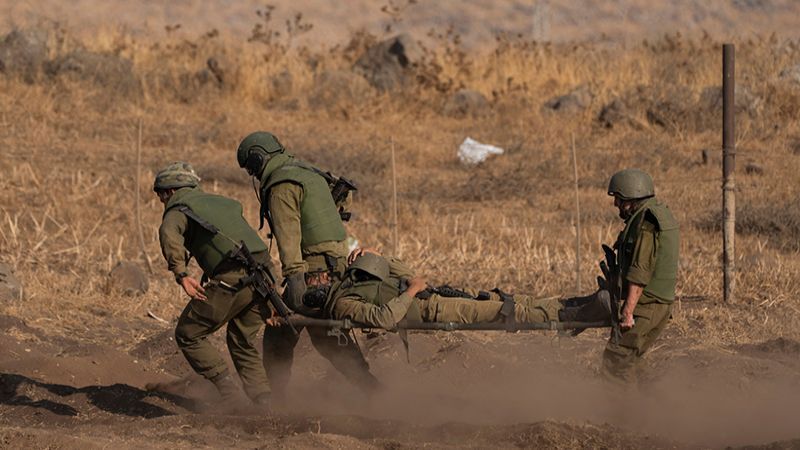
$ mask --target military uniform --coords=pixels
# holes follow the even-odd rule
[[[240,165],[260,180],[261,217],[269,222],[271,232],[277,242],[283,274],[288,282],[284,297],[288,305],[296,311],[309,314],[301,300],[305,289],[304,274],[326,271],[337,280],[344,269],[347,253],[346,232],[325,179],[310,166],[285,153],[281,144],[270,133],[256,132],[245,138],[240,145],[237,155]],[[338,370],[358,386],[369,391],[378,387],[378,380],[369,372],[369,367],[355,341],[348,335],[343,343],[335,336],[329,336],[326,329],[314,327],[307,329],[312,345]],[[288,327],[269,327],[265,328],[263,352],[265,367],[275,392],[283,392],[288,383],[295,347],[299,339]]]
[[[603,372],[612,379],[627,381],[635,379],[635,371],[640,358],[652,345],[664,329],[671,315],[671,308],[675,298],[679,250],[679,226],[668,207],[653,196],[643,200],[625,221],[625,225],[614,246],[619,267],[618,288],[622,294],[623,301],[631,283],[643,286],[643,292],[633,311],[634,326],[623,332],[619,342],[610,339],[603,354]],[[653,193],[651,181],[647,175],[644,180],[647,194]],[[634,168],[620,173],[636,172]]]
[[[176,342],[193,369],[199,374],[215,383],[223,395],[232,394],[233,384],[229,378],[227,365],[207,338],[227,323],[226,340],[229,351],[246,393],[252,399],[264,399],[269,395],[270,388],[260,355],[253,343],[268,313],[265,303],[257,299],[252,288],[239,286],[239,281],[247,275],[243,265],[229,256],[235,245],[224,236],[237,241],[244,241],[257,260],[268,264],[267,247],[242,216],[242,206],[237,202],[225,197],[209,194],[192,185],[184,187],[178,187],[166,203],[159,235],[162,252],[169,268],[179,282],[188,275],[186,264],[193,256],[208,280],[204,287],[207,300],[191,299],[180,316],[175,331]],[[213,234],[198,223],[194,217],[218,227],[221,233]]]
[[[465,298],[445,297],[436,293],[417,294],[414,298],[405,291],[404,280],[414,277],[411,269],[398,259],[373,255],[362,255],[348,269],[343,280],[332,286],[326,306],[327,315],[335,319],[348,319],[367,326],[392,330],[403,319],[428,322],[482,323],[501,322],[505,319],[501,312],[503,302],[500,295],[494,292],[462,291]],[[528,296],[516,295],[514,299],[514,316],[518,323],[543,323],[562,320],[599,321],[609,319],[608,307],[600,308],[587,297],[576,310],[583,311],[565,318],[564,312],[569,302],[556,298],[536,299]],[[363,267],[359,260],[364,258],[372,258],[368,264],[378,269],[368,269],[369,277],[358,276],[357,270]],[[480,301],[474,300],[480,296],[486,299]]]

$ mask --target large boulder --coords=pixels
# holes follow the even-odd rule
[[[48,57],[49,50],[48,45],[48,34],[45,30],[29,29],[27,30],[15,30],[6,35],[0,43],[0,72],[21,77],[27,81],[32,82]]]
[[[762,110],[764,105],[764,100],[755,95],[745,86],[737,86],[735,90],[735,96],[734,105],[737,113],[745,113],[755,118]],[[721,112],[723,103],[723,94],[721,86],[710,86],[703,89],[700,94],[698,102],[699,108],[709,112]]]
[[[460,117],[471,116],[475,117],[484,115],[488,113],[490,109],[490,104],[484,95],[477,91],[466,89],[460,89],[447,99],[442,108],[442,114],[446,116],[455,117]]]
[[[0,301],[4,301],[20,299],[22,294],[22,286],[20,282],[13,273],[13,269],[8,264],[0,263]]]
[[[127,296],[137,296],[146,293],[149,288],[149,280],[146,274],[138,264],[128,261],[121,261],[109,272],[107,283],[107,289],[109,293],[121,294]]]
[[[575,113],[583,111],[590,107],[594,97],[588,86],[584,84],[573,89],[566,94],[554,97],[547,101],[543,106],[543,111],[553,111],[561,113]]]
[[[624,127],[630,127],[639,130],[645,127],[645,123],[638,116],[636,107],[623,98],[615,98],[610,102],[603,106],[598,116],[598,122],[604,127],[610,129]]]
[[[382,91],[388,91],[403,88],[413,84],[415,77],[415,68],[422,62],[423,52],[419,45],[407,34],[402,34],[378,43],[367,49],[355,62],[354,69],[360,74],[374,87]]]
[[[131,94],[139,92],[139,82],[134,72],[132,62],[122,57],[108,53],[97,53],[86,50],[77,50],[58,57],[44,65],[46,74],[54,77],[61,76],[76,80],[85,81],[103,87],[112,89],[119,94]]]
[[[368,83],[362,77],[351,71],[341,70],[329,70],[321,73],[315,77],[313,86],[308,95],[308,101],[309,105],[315,108],[330,109],[336,109],[339,105],[346,106],[356,104],[371,94],[372,91]]]

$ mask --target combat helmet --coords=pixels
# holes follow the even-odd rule
[[[348,267],[347,272],[349,273],[353,273],[357,270],[362,271],[382,281],[388,278],[390,274],[390,269],[388,261],[381,256],[370,253],[363,253]]]
[[[153,190],[156,191],[186,187],[197,187],[200,181],[200,179],[193,168],[189,163],[178,161],[170,164],[159,171],[156,175],[154,182]]]
[[[285,152],[285,148],[272,133],[262,131],[258,131],[250,134],[243,139],[239,145],[237,151],[237,160],[240,167],[246,169],[250,175],[256,175],[260,174],[264,166],[273,155]]]
[[[639,169],[625,169],[616,173],[611,177],[608,188],[608,195],[612,196],[616,196],[624,200],[631,200],[645,198],[654,196],[655,194],[653,181],[649,174]]]

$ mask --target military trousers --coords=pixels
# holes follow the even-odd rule
[[[419,299],[420,313],[424,322],[444,322],[467,323],[501,322],[503,318],[500,313],[503,303],[495,294],[488,300],[481,301],[454,297],[443,297],[433,293],[428,299]],[[514,296],[515,304],[515,321],[523,323],[533,323],[558,321],[558,312],[564,307],[558,298],[537,299],[527,296],[518,295]]]
[[[349,334],[342,337],[328,335],[328,329],[321,327],[308,327],[307,330],[313,347],[350,381],[365,392],[370,393],[378,389],[380,384],[376,377],[370,372],[369,365],[357,344]],[[277,327],[267,326],[264,333],[263,342],[263,364],[275,396],[284,396],[289,381],[294,357],[294,350],[299,340],[299,333],[304,329],[297,326],[298,334],[294,334],[290,327],[284,326]]]
[[[270,392],[270,386],[257,348],[253,344],[269,312],[263,301],[257,301],[253,290],[249,286],[238,290],[229,286],[235,284],[245,273],[241,271],[223,274],[208,283],[204,287],[207,300],[191,300],[182,312],[175,330],[176,342],[189,363],[196,372],[207,379],[212,379],[228,370],[227,364],[207,338],[226,324],[226,343],[235,368],[241,379],[245,391],[250,398],[254,398],[260,394]]]
[[[637,304],[633,313],[635,323],[631,329],[622,332],[621,339],[616,343],[610,338],[603,353],[602,371],[605,378],[614,382],[631,382],[636,380],[636,371],[641,360],[641,356],[651,347],[668,323],[671,313],[671,305],[658,303],[648,303],[646,304]]]

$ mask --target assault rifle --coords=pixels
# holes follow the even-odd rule
[[[481,301],[490,299],[490,293],[486,291],[479,291],[476,297],[467,292],[447,285],[435,286],[428,285],[425,289],[419,292],[416,297],[422,299],[428,299],[433,294],[449,298],[461,298]],[[409,282],[406,278],[400,280],[399,289],[401,293],[407,289]]]
[[[183,205],[176,208],[204,229],[213,235],[218,235],[231,242],[234,246],[235,250],[230,253],[230,257],[235,259],[243,264],[248,275],[239,282],[242,287],[252,285],[257,294],[264,300],[268,301],[274,309],[289,325],[294,333],[299,334],[294,325],[286,320],[292,314],[275,289],[275,281],[269,268],[256,261],[244,241],[236,241],[219,230],[216,226],[194,213],[189,207]]]
[[[350,220],[352,216],[352,212],[346,211],[350,191],[357,191],[357,187],[353,181],[341,176],[338,176],[328,171],[324,171],[313,166],[303,163],[296,163],[297,166],[303,167],[316,173],[324,178],[328,185],[335,204],[338,209],[341,220],[346,222]]]
[[[269,268],[264,265],[256,261],[244,242],[240,241],[236,246],[236,250],[230,255],[234,258],[242,262],[248,275],[240,281],[242,286],[246,286],[251,285],[255,291],[262,299],[267,300],[278,314],[290,327],[295,334],[299,333],[292,322],[287,320],[292,313],[291,311],[278,294],[275,288],[275,281]]]
[[[612,342],[617,343],[621,340],[621,332],[619,320],[620,309],[622,302],[622,285],[620,277],[620,268],[614,250],[603,243],[602,248],[605,255],[605,260],[600,262],[600,268],[603,273],[604,277],[598,277],[598,283],[601,289],[605,289],[610,293],[612,337],[611,338]]]

